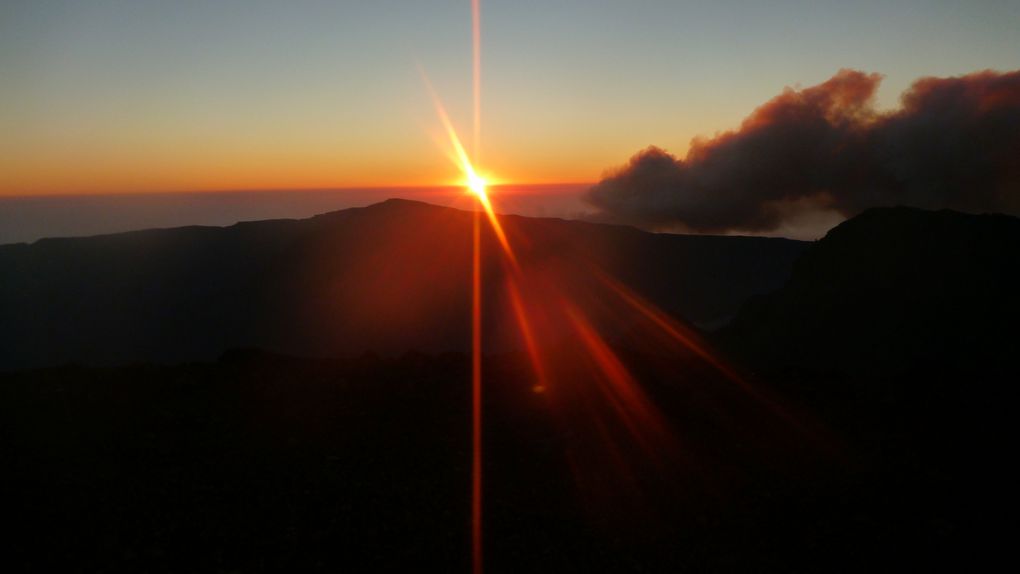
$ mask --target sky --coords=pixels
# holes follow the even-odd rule
[[[440,129],[417,67],[425,70],[461,132],[471,133],[471,16],[469,0],[280,1],[4,0],[0,4],[0,196],[256,189],[291,189],[448,184],[461,177],[434,141]],[[1012,70],[1020,64],[1020,6],[1014,1],[843,2],[779,0],[768,2],[697,2],[638,0],[482,0],[482,167],[502,180],[522,183],[593,182],[646,146],[655,145],[683,158],[692,138],[737,128],[754,109],[789,86],[811,86],[827,80],[842,67],[884,74],[878,93],[878,107],[896,107],[899,94],[918,77],[958,75],[984,69]]]

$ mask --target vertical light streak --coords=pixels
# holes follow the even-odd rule
[[[473,65],[473,153],[476,163],[480,163],[480,157],[481,147],[480,143],[481,127],[481,43],[480,20],[480,0],[472,0],[472,25]]]
[[[483,570],[482,549],[482,370],[481,326],[482,318],[481,291],[481,211],[475,211],[473,215],[473,252],[472,275],[472,488],[471,528],[472,550],[472,573],[481,574]]]
[[[482,430],[481,315],[481,248],[480,215],[476,210],[473,216],[473,267],[472,388],[473,455],[472,472],[472,570],[474,574],[483,574],[482,500]],[[480,76],[481,72],[480,51],[480,0],[472,0],[473,87],[473,149],[475,161],[479,161],[480,145]],[[511,254],[508,242],[488,201],[483,182],[475,173],[472,164],[464,158],[465,173],[472,188],[477,187],[476,194],[485,209],[494,228],[507,253]],[[453,141],[459,146],[455,132],[450,130]]]

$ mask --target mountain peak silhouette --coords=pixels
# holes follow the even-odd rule
[[[385,353],[458,351],[467,348],[473,212],[393,198],[377,204],[322,214],[308,219],[242,222],[228,227],[189,227],[140,231],[82,238],[48,239],[31,244],[0,246],[0,267],[11,271],[0,287],[0,370],[74,363],[103,365],[142,361],[172,362],[216,359],[226,348],[251,347],[304,356],[358,355],[366,351]],[[647,233],[633,228],[563,220],[507,216],[502,219],[524,268],[564,269],[562,280],[581,289],[591,281],[579,263],[618,278],[662,308],[697,324],[718,325],[731,317],[749,296],[779,288],[806,243],[780,239],[692,236]],[[487,315],[497,312],[503,283],[500,251],[486,224],[484,247]],[[489,351],[516,348],[516,335],[497,326],[486,338]]]

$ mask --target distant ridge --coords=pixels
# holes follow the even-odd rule
[[[356,355],[370,350],[382,353],[462,351],[468,341],[467,318],[472,213],[415,201],[394,199],[366,207],[331,212],[306,219],[245,222],[225,227],[188,227],[139,231],[0,246],[0,266],[5,276],[0,285],[0,369],[21,369],[74,362],[101,365],[146,361],[173,362],[216,359],[226,348],[251,347],[303,356]],[[779,288],[806,244],[785,239],[691,236],[646,233],[634,228],[564,220],[506,216],[502,220],[526,268],[571,270],[558,279],[580,291],[592,282],[580,264],[604,270],[668,311],[697,324],[714,325],[729,319],[749,296]],[[487,316],[498,316],[503,273],[493,237],[485,237]],[[515,334],[503,323],[488,321],[490,351],[518,345]]]
[[[789,282],[779,291],[752,299],[722,337],[754,364],[776,367],[795,367],[863,375],[873,372],[894,373],[929,368],[949,368],[967,373],[1013,366],[1020,351],[1020,337],[1015,333],[1020,316],[1020,219],[1004,215],[971,215],[948,210],[932,211],[899,207],[871,209],[840,225],[810,247],[796,263]]]

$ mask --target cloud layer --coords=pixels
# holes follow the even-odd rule
[[[901,108],[891,112],[877,112],[873,98],[882,76],[844,69],[822,84],[800,90],[788,89],[754,111],[736,131],[693,141],[687,157],[682,160],[652,146],[634,155],[627,165],[607,174],[585,197],[599,211],[596,218],[651,227],[679,227],[702,232],[742,231],[763,232],[775,230],[804,210],[834,210],[848,217],[872,206],[901,205],[969,211],[1020,213],[1020,71],[1005,73],[986,71],[959,77],[918,79],[901,97]]]

